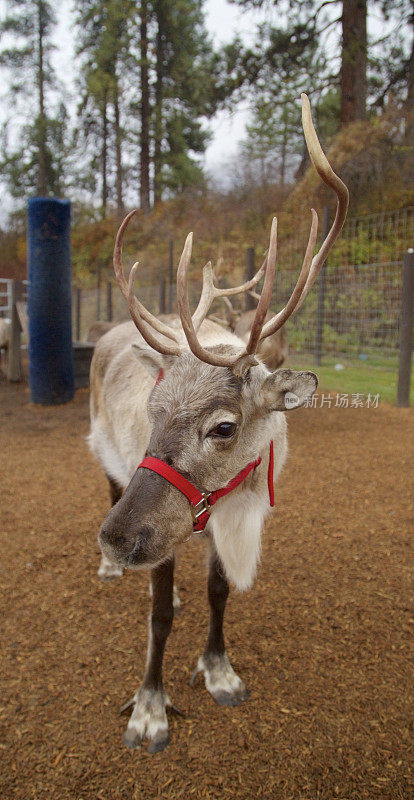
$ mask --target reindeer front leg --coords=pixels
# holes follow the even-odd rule
[[[206,688],[218,704],[234,706],[238,705],[249,697],[249,691],[233,669],[226,653],[223,632],[223,620],[226,603],[229,593],[229,585],[223,573],[223,569],[212,539],[209,539],[209,551],[208,597],[210,608],[210,624],[207,644],[203,655],[199,660],[195,671],[190,682],[192,686],[198,673],[204,672]]]
[[[153,753],[163,750],[169,742],[168,725],[166,709],[171,703],[163,688],[162,675],[162,664],[166,641],[171,630],[174,615],[173,600],[173,588],[174,558],[153,569],[151,574],[152,590],[152,609],[150,618],[149,637],[146,666],[143,682],[134,698],[134,709],[128,724],[124,739],[124,743],[130,748],[139,748],[144,738],[149,740],[148,752]]]
[[[103,581],[108,581],[118,577],[122,577],[123,573],[123,569],[122,567],[112,563],[106,556],[102,554],[99,568],[97,573],[99,578]],[[122,496],[122,489],[112,478],[107,475],[109,486],[111,502],[111,506],[114,506]]]

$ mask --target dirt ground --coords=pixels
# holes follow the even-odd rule
[[[378,409],[307,409],[290,413],[290,457],[277,491],[277,509],[265,529],[262,565],[255,587],[246,594],[231,593],[226,616],[227,649],[234,666],[251,690],[250,699],[237,709],[216,706],[200,680],[192,689],[188,681],[204,645],[207,623],[203,542],[195,538],[183,546],[176,578],[183,604],[167,646],[164,683],[173,703],[185,712],[185,718],[170,717],[171,745],[161,754],[127,750],[120,741],[128,718],[119,716],[119,708],[135,691],[143,674],[149,602],[147,574],[127,573],[121,580],[103,584],[97,578],[98,555],[97,532],[109,505],[105,475],[88,452],[85,441],[88,425],[88,392],[80,391],[72,404],[51,408],[30,406],[27,385],[13,386],[0,381],[2,659],[0,800],[153,800],[173,798],[304,800],[375,800],[409,800],[412,796],[412,699],[410,689],[409,650],[414,619],[409,597],[410,536],[412,532],[414,412],[381,404]]]

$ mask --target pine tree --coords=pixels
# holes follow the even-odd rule
[[[89,146],[90,156],[86,165],[83,185],[100,189],[102,211],[105,216],[112,185],[116,188],[118,214],[123,206],[123,153],[127,147],[132,172],[138,168],[140,176],[140,207],[145,211],[161,199],[164,192],[178,192],[203,180],[202,171],[197,159],[204,153],[209,136],[200,119],[211,117],[217,106],[215,71],[217,59],[208,38],[204,23],[201,0],[142,0],[138,6],[131,0],[76,0],[78,35],[78,54],[82,61],[80,86],[82,98],[79,108],[81,147]],[[129,123],[122,126],[122,118]]]
[[[340,91],[341,102],[340,109],[340,122],[342,126],[358,120],[366,119],[367,80],[367,0],[343,0],[342,5],[341,28],[342,33],[341,48]]]
[[[122,217],[124,206],[123,194],[124,188],[123,147],[125,133],[121,120],[126,110],[123,100],[124,76],[132,63],[132,57],[130,53],[131,21],[135,13],[135,4],[130,0],[77,0],[77,26],[79,33],[78,56],[82,58],[82,64],[80,82],[82,98],[78,111],[82,124],[79,134],[81,146],[89,145],[90,155],[85,166],[86,184],[94,188],[99,183],[102,215],[106,215],[110,192],[115,191],[117,215]],[[100,180],[96,181],[96,171],[99,166]]]
[[[153,181],[154,203],[160,199],[164,191],[181,191],[190,186],[200,183],[202,172],[196,157],[204,153],[209,137],[208,133],[203,127],[199,117],[211,117],[217,106],[214,71],[215,55],[204,24],[201,0],[155,0],[152,6],[153,19],[155,26],[153,45],[155,51],[153,104],[152,110],[153,164]]]
[[[246,129],[247,137],[242,141],[241,152],[244,160],[249,163],[249,171],[255,168],[256,178],[261,184],[277,183],[283,191],[288,176],[293,177],[293,167],[298,164],[303,150],[303,138],[298,127],[298,111],[292,102],[308,86],[309,74],[325,75],[326,69],[324,60],[318,52],[315,39],[301,22],[297,22],[283,29],[277,29],[267,24],[260,25],[257,44],[246,51],[241,43],[226,49],[227,63],[227,72],[232,72],[236,85],[239,78],[242,93],[248,91],[252,98],[251,120]],[[320,88],[317,84],[313,87],[317,95]]]
[[[14,108],[19,110],[19,102],[25,102],[25,118],[31,117],[29,110],[33,101],[33,122],[23,125],[19,130],[20,148],[12,149],[9,145],[9,138],[16,138],[17,123],[11,117],[3,136],[2,156],[0,166],[12,196],[20,198],[29,193],[41,195],[60,194],[64,184],[66,110],[61,101],[54,115],[49,91],[56,82],[50,59],[52,49],[51,36],[55,22],[55,17],[50,3],[43,0],[8,0],[8,13],[0,27],[0,33],[12,42],[11,47],[5,46],[0,53],[0,66],[8,71],[10,78],[10,91],[14,98]]]
[[[339,124],[343,126],[357,120],[364,120],[367,112],[367,98],[371,106],[380,105],[388,93],[408,85],[409,61],[404,52],[402,32],[413,15],[413,0],[373,0],[369,3],[365,0],[290,0],[287,6],[279,0],[273,0],[272,5],[285,14],[288,21],[286,26],[269,26],[268,41],[273,36],[277,39],[287,31],[289,36],[286,46],[287,57],[293,51],[305,55],[311,39],[320,54],[324,53],[327,33],[335,33],[338,41],[340,58],[339,74],[333,63],[327,60],[325,71],[321,73],[319,67],[309,73],[309,84],[313,91],[319,85],[339,90]],[[237,85],[244,87],[257,83],[271,56],[271,50],[262,39],[260,29],[256,49],[260,43],[263,48],[263,59],[258,61],[254,56],[254,49],[237,47]],[[385,20],[392,18],[394,22],[394,29],[385,33],[377,43],[367,41],[367,18],[371,8],[376,14],[382,13]],[[265,4],[265,0],[232,0],[244,8],[262,8]],[[334,11],[335,18],[326,18],[325,13],[327,5]],[[302,38],[296,33],[301,26],[307,34]]]
[[[149,10],[147,0],[142,0],[141,4],[139,37],[140,47],[140,77],[141,99],[139,106],[140,126],[141,130],[140,135],[140,207],[146,213],[150,207],[150,121],[151,117],[149,73],[148,34]]]

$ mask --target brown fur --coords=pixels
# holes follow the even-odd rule
[[[258,350],[258,355],[266,366],[272,371],[278,368],[285,362],[288,351],[288,344],[286,330],[282,328],[276,332],[276,333],[260,342]],[[256,311],[254,309],[243,313],[234,326],[234,333],[247,343],[249,338],[250,332]],[[267,322],[272,318],[272,314],[268,312],[264,321]]]
[[[95,321],[89,328],[87,333],[85,337],[85,341],[91,343],[95,343],[110,330],[114,327],[120,323],[113,321]]]

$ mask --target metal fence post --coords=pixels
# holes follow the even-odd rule
[[[81,291],[80,287],[75,287],[75,323],[76,341],[80,341],[81,317]]]
[[[245,280],[247,281],[251,280],[254,276],[255,272],[255,248],[251,246],[246,248],[246,261]],[[245,310],[247,311],[256,307],[256,304],[253,297],[246,291],[245,298]]]
[[[11,318],[10,337],[8,351],[7,376],[8,380],[16,382],[21,380],[21,355],[20,351],[21,343],[21,327],[17,309],[16,303],[21,300],[22,294],[22,284],[14,279],[11,283],[10,301],[11,307]]]
[[[107,321],[111,322],[113,314],[112,303],[112,283],[109,281],[107,281],[106,286],[106,317]]]
[[[164,277],[161,277],[159,283],[159,314],[166,314],[166,281]]]
[[[97,269],[97,320],[100,321],[101,315],[101,266],[99,265]]]
[[[173,240],[169,240],[169,284],[168,307],[168,313],[172,313],[173,297]]]
[[[316,365],[321,365],[322,361],[323,334],[324,322],[324,311],[326,288],[326,271],[327,263],[326,260],[319,275],[318,292],[318,298],[317,321],[316,331],[315,352],[314,356]],[[324,241],[329,231],[329,207],[325,205],[323,212],[322,241]]]
[[[402,282],[401,318],[400,333],[399,366],[397,398],[397,406],[406,407],[410,406],[410,389],[412,350],[413,326],[414,279],[414,251],[411,247],[404,255],[403,261]]]

